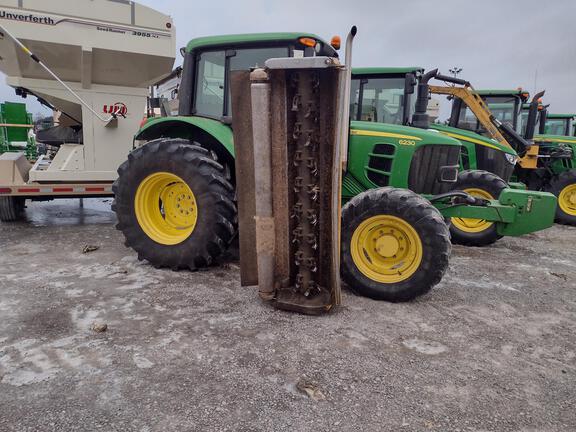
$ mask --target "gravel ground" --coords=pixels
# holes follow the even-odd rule
[[[136,260],[135,254],[123,246],[121,235],[115,231],[108,203],[88,202],[81,209],[76,201],[32,205],[29,222],[0,226],[0,431],[8,431],[385,431],[576,431],[576,228],[558,226],[532,236],[505,239],[484,249],[455,247],[449,272],[441,284],[428,295],[408,304],[387,304],[344,293],[344,305],[338,312],[322,317],[307,317],[274,310],[257,299],[256,289],[239,287],[239,267],[233,258],[216,267],[197,273],[156,270]],[[107,324],[105,333],[92,330],[94,323]],[[84,254],[86,245],[99,248]]]

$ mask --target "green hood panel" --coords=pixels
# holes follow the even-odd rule
[[[572,137],[560,135],[537,135],[533,138],[535,142],[548,142],[555,143],[559,142],[571,144],[576,145],[576,137]]]
[[[357,121],[351,121],[350,136],[368,136],[383,137],[398,141],[401,140],[415,141],[415,145],[428,144],[460,145],[459,140],[451,138],[432,130],[428,130],[405,126],[384,123]]]
[[[515,150],[509,147],[503,145],[497,141],[468,130],[456,128],[450,126],[438,124],[432,124],[430,127],[443,133],[453,138],[467,141],[472,143],[502,151],[502,152],[516,156],[518,155]]]

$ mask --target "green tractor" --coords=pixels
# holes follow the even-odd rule
[[[543,123],[544,127],[542,133],[544,135],[551,135],[569,137],[573,137],[576,124],[576,114],[557,114],[547,113],[545,121]]]
[[[423,69],[418,67],[406,68],[357,68],[353,69],[352,99],[353,105],[351,109],[353,120],[375,122],[385,128],[384,124],[393,125],[387,127],[402,127],[411,126],[414,134],[423,133],[430,134],[430,129],[441,132],[440,137],[447,136],[456,139],[461,144],[459,158],[461,172],[456,183],[443,185],[444,190],[460,190],[482,199],[503,201],[502,193],[511,194],[509,182],[519,155],[500,135],[500,140],[492,139],[473,132],[445,125],[430,123],[426,113],[429,93],[445,94],[466,99],[479,115],[488,119],[487,108],[466,89],[453,86],[444,87],[428,85],[430,79],[453,80],[449,77],[444,77],[435,70],[425,74]],[[453,242],[466,245],[481,246],[493,243],[504,234],[494,219],[453,216],[451,220],[450,228]],[[546,199],[547,194],[534,194],[541,199]],[[548,212],[552,211],[555,203],[550,201]],[[414,184],[408,184],[409,189],[420,191],[414,188]],[[418,101],[414,96],[418,85]],[[354,121],[351,128],[354,135]]]
[[[114,188],[118,228],[126,237],[126,245],[136,250],[139,258],[159,267],[195,269],[211,265],[226,249],[237,233],[235,154],[232,131],[233,123],[229,79],[231,72],[249,69],[271,58],[319,55],[337,57],[337,50],[313,34],[273,33],[207,37],[192,40],[183,51],[184,62],[179,90],[179,115],[148,119],[135,137],[135,148],[118,171],[119,177]],[[347,203],[342,212],[342,276],[351,288],[369,297],[393,301],[406,301],[424,293],[439,282],[447,266],[450,249],[449,231],[443,218],[453,216],[479,218],[493,221],[499,235],[518,235],[547,227],[552,223],[546,209],[555,197],[507,190],[502,192],[501,201],[480,200],[461,192],[450,192],[456,179],[461,145],[456,139],[431,131],[398,125],[353,120],[349,140],[348,161],[342,187],[342,198]],[[415,193],[431,197],[429,201]]]
[[[7,152],[18,152],[24,149],[28,160],[35,160],[37,156],[37,149],[35,139],[28,133],[34,127],[33,122],[32,115],[26,111],[26,104],[20,103],[5,102],[0,105],[0,154]]]
[[[553,135],[545,133],[548,122],[547,108],[540,103],[544,92],[536,94],[530,103],[526,103],[529,97],[527,93],[520,90],[479,90],[478,93],[494,113],[497,119],[513,128],[525,142],[533,143],[529,150],[533,155],[534,163],[530,166],[518,165],[514,173],[515,179],[525,184],[528,189],[547,191],[558,197],[558,204],[556,212],[556,221],[563,224],[576,225],[576,137],[565,136],[561,134]],[[481,124],[471,125],[461,120],[467,117],[464,107],[459,114],[454,109],[450,122],[458,127],[475,130],[480,133],[486,133]],[[569,125],[563,129],[565,133],[569,130]],[[518,139],[511,139],[512,142],[522,142]]]

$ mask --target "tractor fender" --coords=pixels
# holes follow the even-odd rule
[[[133,139],[136,141],[149,141],[160,138],[182,138],[196,141],[206,148],[215,152],[219,159],[223,159],[227,162],[233,165],[234,157],[234,150],[233,135],[231,127],[219,121],[213,119],[198,117],[192,117],[176,116],[174,117],[164,117],[151,120],[146,123],[138,132]]]

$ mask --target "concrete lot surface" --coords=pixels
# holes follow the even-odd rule
[[[449,271],[443,282],[427,296],[408,304],[384,304],[344,292],[344,306],[336,313],[322,317],[308,317],[277,311],[259,301],[255,290],[239,287],[239,266],[232,255],[221,266],[197,273],[158,270],[138,261],[114,227],[109,202],[87,201],[82,209],[75,200],[30,205],[28,222],[0,225],[0,431],[524,431],[575,431],[576,427],[576,228],[558,226],[536,235],[505,239],[486,249],[455,247]],[[106,332],[94,332],[93,324],[107,324]],[[99,249],[83,254],[85,246],[95,246]]]

